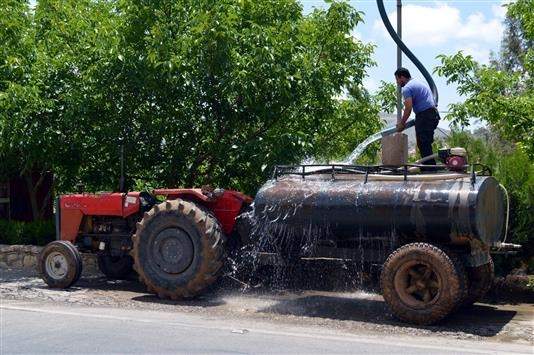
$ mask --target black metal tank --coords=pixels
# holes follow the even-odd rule
[[[254,200],[254,215],[256,219],[278,230],[291,229],[293,234],[299,230],[305,233],[307,229],[321,230],[335,240],[340,241],[361,238],[362,233],[366,238],[394,236],[417,240],[434,241],[442,243],[453,243],[459,240],[478,240],[489,246],[495,245],[501,238],[504,232],[505,214],[505,199],[504,192],[495,178],[488,176],[480,176],[474,179],[468,174],[430,174],[408,176],[406,181],[400,176],[369,175],[366,182],[362,175],[333,178],[329,175],[312,175],[305,178],[294,175],[283,176],[268,182],[261,188]]]

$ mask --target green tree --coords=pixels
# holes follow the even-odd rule
[[[31,179],[31,173],[22,167],[20,157],[17,153],[18,148],[22,146],[25,137],[29,135],[32,127],[24,127],[23,131],[16,128],[14,123],[26,117],[35,105],[37,93],[30,83],[31,79],[29,74],[36,54],[33,45],[34,30],[31,25],[33,18],[25,1],[9,1],[0,8],[0,40],[3,44],[0,50],[0,157],[2,163],[0,167],[0,179],[5,179],[20,173]],[[35,216],[40,212],[35,204],[35,193],[31,200]],[[30,185],[30,194],[35,191]]]
[[[485,120],[505,138],[517,143],[533,158],[534,154],[534,139],[532,134],[534,127],[534,51],[532,45],[534,38],[534,18],[531,11],[534,6],[534,0],[519,0],[508,7],[508,25],[507,38],[503,43],[501,57],[489,65],[481,65],[473,60],[471,56],[465,55],[461,52],[451,56],[440,55],[441,65],[435,70],[438,74],[447,78],[447,83],[455,83],[459,94],[465,97],[465,102],[450,104],[448,118],[458,125],[467,125],[469,119],[473,117]]]
[[[362,88],[362,80],[371,61],[372,46],[355,39],[350,34],[363,15],[344,2],[332,1],[328,8],[303,15],[301,5],[295,0],[244,1],[222,0],[164,0],[155,2],[143,0],[40,0],[32,11],[26,1],[11,1],[0,11],[5,30],[0,35],[13,41],[2,47],[2,83],[0,87],[0,154],[3,161],[2,174],[54,171],[58,191],[70,191],[78,181],[85,183],[89,190],[116,189],[120,174],[119,151],[123,144],[129,179],[161,186],[196,186],[207,183],[239,189],[251,193],[266,179],[273,164],[295,163],[307,156],[337,157],[380,126],[378,111],[381,103]]]
[[[71,179],[80,163],[78,154],[86,137],[80,117],[89,117],[82,111],[86,108],[87,96],[91,94],[90,81],[86,76],[99,58],[95,53],[101,43],[110,43],[110,36],[102,40],[98,31],[102,29],[102,19],[110,18],[110,6],[105,2],[41,0],[33,12],[25,1],[10,1],[3,9],[0,18],[15,35],[11,37],[12,46],[3,48],[10,63],[15,63],[17,67],[4,65],[2,87],[0,93],[0,155],[3,163],[0,169],[0,174],[4,179],[19,173],[27,183],[34,219],[41,218],[51,197],[51,193],[39,204],[36,195],[48,171],[52,171],[61,179]],[[6,37],[12,35],[8,30]]]
[[[128,167],[138,176],[168,186],[190,186],[208,183],[235,188],[253,193],[274,164],[296,163],[306,156],[317,155],[329,150],[322,145],[326,136],[347,122],[346,104],[336,99],[350,87],[359,89],[367,67],[371,65],[372,46],[366,45],[350,36],[351,31],[361,20],[361,14],[343,2],[332,2],[327,10],[317,10],[304,17],[300,3],[292,0],[248,1],[168,1],[152,2],[125,0],[118,5],[121,16],[119,53],[102,72],[110,71],[115,73],[102,88],[106,100],[116,104],[99,105],[103,117],[114,117],[113,123],[123,127]],[[351,118],[360,129],[358,135],[363,136],[379,124],[378,114],[373,115],[359,114]],[[371,106],[369,97],[350,98],[363,108]],[[328,141],[331,146],[356,137],[343,136]]]
[[[519,18],[508,15],[505,17],[504,24],[505,29],[501,43],[501,47],[497,57],[491,59],[491,63],[493,67],[508,72],[525,71],[524,64],[524,58],[528,51],[528,48],[532,48],[534,40],[531,38],[526,37],[522,24]]]

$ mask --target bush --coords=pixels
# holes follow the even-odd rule
[[[486,130],[480,130],[473,135],[466,132],[453,132],[444,145],[463,147],[467,150],[469,163],[481,163],[490,167],[494,176],[507,190],[510,201],[510,212],[507,242],[521,244],[523,248],[518,258],[496,258],[496,269],[504,271],[526,264],[532,263],[534,255],[534,238],[531,230],[534,225],[534,210],[533,206],[534,196],[534,165],[525,151],[491,133]]]
[[[54,221],[50,220],[29,222],[15,221],[0,220],[0,244],[10,244],[8,245],[21,244],[44,245],[55,239],[55,225]]]
[[[510,218],[509,235],[511,242],[522,243],[527,243],[533,234],[531,229],[534,225],[534,212],[533,208],[534,194],[534,166],[525,152],[520,150],[516,150],[508,155],[503,154],[497,161],[494,174],[501,184],[506,187],[509,194],[510,202]]]
[[[532,243],[531,229],[534,224],[534,212],[533,208],[534,194],[534,165],[525,152],[502,140],[486,131],[480,132],[475,136],[465,132],[453,132],[446,142],[448,146],[464,147],[467,151],[470,163],[481,163],[489,167],[498,181],[506,188],[510,199],[510,214],[508,242],[523,244]]]

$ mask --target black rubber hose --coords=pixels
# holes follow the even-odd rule
[[[392,38],[395,42],[418,69],[422,73],[426,80],[432,92],[435,102],[437,107],[439,97],[437,88],[430,73],[426,69],[423,65],[418,59],[408,48],[402,41],[397,34],[387,16],[384,5],[383,0],[377,0],[377,4],[380,15],[385,26],[388,32]]]

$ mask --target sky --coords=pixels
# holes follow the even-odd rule
[[[491,51],[498,52],[504,27],[502,23],[506,11],[501,0],[452,0],[446,1],[402,0],[402,10],[403,40],[408,47],[419,59],[431,74],[436,66],[440,64],[436,56],[440,54],[451,55],[461,50],[481,63],[488,63]],[[396,45],[386,31],[379,14],[375,0],[350,0],[350,4],[359,11],[364,12],[364,22],[355,28],[353,35],[364,42],[376,44],[374,59],[377,65],[368,71],[369,76],[364,80],[365,86],[371,91],[377,90],[380,80],[394,82],[393,72],[396,68]],[[433,74],[440,96],[438,108],[443,117],[450,103],[461,102],[462,98],[456,92],[456,87],[447,85],[445,80]],[[304,7],[304,12],[308,13],[315,8],[324,8],[328,6],[321,0],[300,0]],[[384,4],[392,24],[396,29],[396,0],[385,0]],[[403,66],[407,67],[415,78],[424,79],[407,57],[403,55]],[[440,126],[447,127],[447,123],[443,120]]]

